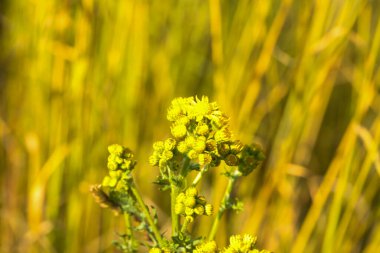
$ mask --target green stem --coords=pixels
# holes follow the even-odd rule
[[[187,228],[190,223],[191,222],[187,219],[185,219],[183,224],[181,228],[181,234],[184,234],[187,230]]]
[[[192,183],[192,186],[196,186],[199,182],[204,174],[208,171],[208,167],[206,164],[204,167],[203,166],[201,170],[200,170],[195,178]]]
[[[130,242],[130,248],[134,248],[135,244],[135,240],[132,229],[131,228],[131,220],[130,216],[127,212],[123,212],[124,219],[125,223],[125,227],[126,235],[127,235]]]
[[[132,183],[130,186],[130,188],[133,194],[141,208],[141,211],[144,213],[145,219],[153,233],[153,234],[159,245],[159,246],[163,245],[163,239],[158,229],[151,216],[149,211],[142,198],[140,194],[134,184]]]
[[[228,203],[230,200],[231,193],[233,188],[233,186],[236,180],[240,175],[240,172],[236,170],[229,178],[228,184],[226,189],[224,195],[222,202],[220,206],[217,214],[212,225],[211,231],[210,231],[208,239],[212,241],[215,237],[220,221],[224,213],[227,208]]]
[[[174,236],[178,235],[179,223],[179,216],[176,214],[175,209],[176,198],[177,198],[179,191],[178,187],[176,186],[172,183],[171,186],[171,207],[172,225],[172,235]]]

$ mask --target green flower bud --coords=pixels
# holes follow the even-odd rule
[[[171,132],[174,137],[178,139],[181,139],[185,137],[187,133],[187,129],[185,125],[177,125],[171,128]]]

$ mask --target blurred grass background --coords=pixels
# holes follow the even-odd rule
[[[106,171],[106,147],[113,143],[121,143],[135,150],[140,165],[135,173],[139,187],[149,200],[157,203],[163,231],[168,228],[169,207],[164,193],[157,192],[153,183],[157,171],[146,163],[153,142],[170,134],[165,110],[175,96],[209,95],[231,118],[231,127],[244,143],[260,142],[266,151],[267,159],[264,166],[239,183],[235,193],[245,201],[245,210],[239,214],[229,213],[217,235],[218,243],[224,244],[229,235],[244,232],[258,235],[259,245],[276,252],[360,252],[369,253],[380,252],[380,162],[379,153],[380,131],[380,2],[376,0],[320,0],[316,1],[294,0],[208,0],[154,1],[144,0],[4,1],[0,1],[0,180],[1,184],[0,221],[0,252],[114,252],[111,242],[122,229],[121,221],[98,207],[89,194],[89,185],[100,182]],[[209,198],[220,199],[227,181],[216,171],[202,190]],[[206,234],[209,221],[203,219],[195,233]]]

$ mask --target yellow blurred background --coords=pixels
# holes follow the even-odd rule
[[[158,172],[147,163],[152,142],[169,136],[169,125],[166,119],[166,109],[173,98],[179,96],[206,95],[231,117],[231,130],[245,143],[260,142],[268,157],[263,167],[239,182],[234,192],[245,202],[245,208],[240,214],[228,213],[217,235],[217,241],[224,246],[229,235],[246,232],[257,235],[259,246],[275,252],[360,252],[369,253],[380,252],[380,162],[379,153],[380,131],[380,2],[376,0],[238,0],[183,0],[179,1],[127,0],[28,0],[22,1],[2,0],[0,4],[0,152],[0,252],[114,252],[112,242],[122,230],[122,222],[109,211],[100,209],[89,195],[89,186],[101,181],[106,172],[107,145],[120,142],[134,150],[139,162],[135,173],[137,184],[149,202],[156,202],[163,233],[168,226],[169,207],[167,193],[158,192],[152,183]],[[216,171],[201,188],[207,197],[219,201],[227,180]],[[206,234],[210,221],[202,220],[194,232],[199,235]]]

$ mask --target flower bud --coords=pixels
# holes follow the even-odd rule
[[[171,128],[171,132],[172,134],[175,138],[180,139],[186,136],[187,130],[185,125],[177,125]]]
[[[198,155],[198,160],[200,165],[203,166],[206,164],[209,164],[212,160],[212,158],[210,154],[208,154],[202,153]]]
[[[216,151],[217,147],[216,141],[212,139],[208,140],[206,142],[206,150],[211,152]]]
[[[195,206],[194,211],[197,215],[203,215],[205,211],[205,210],[203,206],[198,204],[198,205]]]
[[[198,192],[196,188],[191,186],[192,187],[189,187],[186,191],[186,196],[190,197],[194,197],[197,196]]]
[[[225,163],[229,166],[235,166],[239,165],[239,159],[236,155],[232,154],[229,154],[225,159]]]
[[[184,202],[186,198],[186,197],[185,193],[182,192],[178,194],[176,198],[176,203],[184,203]]]
[[[185,206],[188,207],[194,207],[196,203],[196,199],[193,197],[186,197],[186,199],[184,201]]]
[[[176,144],[176,143],[175,139],[171,138],[167,138],[169,139],[166,139],[164,144],[165,148],[165,150],[169,150],[169,151],[174,149]]]
[[[194,150],[190,150],[187,155],[190,159],[196,159],[198,157],[198,153]]]
[[[194,144],[193,149],[199,153],[203,152],[204,151],[206,147],[206,143],[205,140],[204,140],[200,138],[196,140]]]
[[[190,123],[190,119],[186,116],[181,116],[183,117],[178,118],[175,123],[176,124],[180,125],[184,125],[186,126]]]
[[[203,125],[198,125],[196,128],[196,133],[199,135],[203,135],[203,136],[208,134],[209,132],[209,128],[207,124],[201,124]]]
[[[188,147],[193,147],[195,144],[195,140],[194,136],[190,136],[192,135],[188,136],[185,138],[185,142]]]
[[[229,154],[230,152],[230,146],[226,143],[221,143],[216,147],[218,147],[218,151],[221,156],[225,156]]]
[[[235,141],[234,143],[230,145],[230,149],[233,154],[237,154],[241,152],[243,148],[243,144],[239,141]]]
[[[215,133],[214,138],[217,141],[215,142],[220,142],[229,141],[231,138],[231,134],[227,128],[225,128],[220,130]]]
[[[111,170],[117,170],[118,166],[118,164],[116,162],[112,161],[108,161],[107,166],[108,169]]]
[[[158,141],[154,143],[153,146],[154,151],[158,151],[156,152],[160,153],[164,150],[165,146],[164,147],[164,142],[160,141]]]
[[[190,216],[192,215],[187,215],[185,218],[188,223],[192,223],[194,221],[194,217]]]
[[[175,213],[179,215],[179,214],[183,214],[185,211],[185,205],[182,203],[178,203],[178,201],[175,205]]]
[[[186,143],[183,141],[182,141],[178,143],[177,148],[178,151],[183,154],[187,152],[188,151],[188,147]]]
[[[162,153],[162,158],[166,160],[170,160],[173,156],[173,155],[172,151],[166,150]]]
[[[186,207],[185,209],[185,213],[188,217],[189,216],[193,215],[194,211],[194,209],[190,207]]]
[[[157,155],[154,154],[150,156],[149,159],[149,164],[153,166],[157,166],[159,162],[159,157],[158,159]]]
[[[124,150],[122,146],[118,144],[113,144],[109,146],[108,145],[108,150],[110,154],[115,154],[117,156],[121,156],[123,152],[123,150]]]
[[[213,206],[210,204],[206,204],[205,207],[205,212],[207,216],[211,216],[213,213]]]
[[[158,248],[154,247],[156,248],[151,248],[149,251],[149,253],[162,253],[162,250]]]

